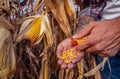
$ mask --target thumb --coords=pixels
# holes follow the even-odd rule
[[[90,22],[89,24],[85,26],[85,28],[81,30],[81,31],[74,35],[73,34],[73,38],[81,38],[86,36],[89,35],[89,34],[94,27],[96,23],[94,22]]]

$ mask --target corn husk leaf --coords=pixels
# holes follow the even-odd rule
[[[0,16],[0,27],[3,27],[9,30],[14,30],[15,28],[9,21],[4,18],[5,17]]]
[[[84,65],[83,64],[83,59],[81,59],[81,61],[77,63],[79,76],[78,77],[77,79],[82,79],[83,77],[84,70],[83,69]]]
[[[64,76],[65,70],[66,69],[60,69],[59,74],[59,79],[64,79],[64,78],[65,74]]]
[[[49,65],[48,60],[49,62],[48,58],[48,54],[47,51],[44,51],[44,53],[41,65],[42,65],[42,67],[40,73],[40,78],[38,79],[49,79],[50,76],[49,75],[50,70],[49,69]]]
[[[76,19],[76,11],[74,3],[76,3],[72,0],[64,0],[64,4],[66,12],[70,18]]]
[[[94,68],[88,72],[84,74],[85,77],[89,77],[95,75],[100,69],[104,67],[105,64],[108,59],[108,57],[104,57],[102,62]]]
[[[27,31],[29,31],[29,29],[35,26],[36,26],[36,25],[37,18],[38,18],[41,18],[42,19],[41,22],[37,23],[37,26],[41,28],[39,29],[40,31],[38,37],[39,38],[35,41],[34,45],[35,43],[35,45],[40,43],[40,42],[43,38],[44,34],[45,35],[47,40],[47,44],[50,46],[52,46],[53,42],[52,33],[51,26],[48,18],[47,15],[39,15],[41,16],[36,16],[38,17],[36,18],[34,19],[29,19],[25,21],[22,25],[20,29],[20,31],[18,35],[19,35],[16,41],[19,42],[26,37],[23,36],[26,35]],[[38,30],[37,28],[36,30]]]
[[[44,34],[45,34],[47,40],[47,44],[51,46],[49,47],[51,47],[53,43],[53,39],[51,27],[49,20],[47,16],[47,15],[43,16],[42,17],[44,21],[42,25],[41,23],[41,31],[39,35],[39,37],[42,35],[42,34],[44,30]],[[40,42],[41,38],[38,38],[40,39],[34,44],[38,44]],[[45,28],[45,26],[46,26],[46,27]],[[43,29],[42,30],[42,28],[43,28]]]
[[[63,31],[67,37],[71,36],[71,30],[69,22],[65,12],[64,5],[64,1],[62,0],[54,0],[56,1],[49,0],[45,0],[45,2],[47,6],[48,7],[49,7],[55,18]]]
[[[18,20],[13,24],[18,25],[20,25],[24,23],[24,21],[28,20],[29,19],[37,19],[35,18],[39,17],[39,15],[35,15],[33,16],[25,17]],[[21,25],[21,27],[22,27],[22,26]]]
[[[40,8],[40,3],[41,5],[42,0],[36,0],[35,4],[33,8],[33,12],[34,12],[38,9]]]
[[[30,28],[30,26],[31,22],[35,19],[29,19],[25,21],[24,22],[21,27],[20,30],[19,34],[18,35],[22,34],[28,29],[26,28]]]
[[[4,28],[0,28],[0,40],[1,38],[0,45],[0,78],[5,79],[12,78],[14,74],[15,68],[16,70],[15,63],[15,56],[13,47],[12,42],[11,36],[9,31],[8,30]]]

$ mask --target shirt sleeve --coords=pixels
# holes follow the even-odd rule
[[[102,19],[112,19],[116,18],[120,16],[120,0],[108,0],[106,3],[106,7],[104,9],[102,13]]]

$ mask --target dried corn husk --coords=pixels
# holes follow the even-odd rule
[[[15,28],[9,21],[4,18],[5,17],[0,16],[0,27],[3,27],[9,30],[14,30]]]
[[[75,4],[74,0],[64,0],[64,2],[65,10],[69,17],[70,17],[74,19],[76,19],[76,12],[74,2]]]
[[[14,74],[15,68],[16,70],[15,63],[15,56],[13,47],[12,43],[12,39],[9,31],[6,29],[2,27],[0,27],[0,41],[1,39],[0,44],[0,78],[5,79],[12,78]]]
[[[100,69],[104,67],[105,64],[108,59],[108,57],[104,57],[102,62],[94,68],[88,72],[84,74],[85,77],[89,77],[95,75]]]
[[[40,8],[40,3],[41,5],[42,0],[36,0],[35,4],[33,8],[33,12],[34,12],[38,9]]]
[[[2,1],[1,3],[3,2],[4,4],[5,5],[2,4],[1,6],[0,4],[0,9],[2,9],[6,11],[7,12],[11,11],[10,10],[10,3],[9,2],[11,1],[7,0]]]
[[[64,5],[64,1],[62,0],[53,0],[55,1],[49,0],[45,0],[46,5],[49,9],[50,7],[50,10],[53,14],[56,20],[64,33],[65,33],[66,37],[72,36],[71,35],[71,30],[69,22],[65,11]]]
[[[52,46],[51,45],[53,44],[53,40],[52,35],[51,26],[48,18],[47,15],[38,15],[40,16],[36,16],[36,18],[28,19],[25,21],[24,22],[21,27],[20,31],[18,35],[18,37],[16,41],[19,42],[24,39],[28,39],[34,44],[38,44],[43,38],[43,36],[47,36],[46,37],[48,45]]]

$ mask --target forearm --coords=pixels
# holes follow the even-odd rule
[[[119,51],[120,49],[120,17],[117,18],[113,20],[117,27],[119,27],[118,32],[119,38],[118,36],[119,46]]]

